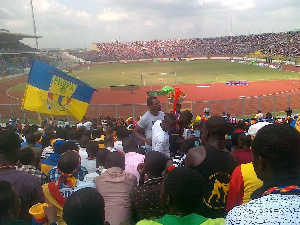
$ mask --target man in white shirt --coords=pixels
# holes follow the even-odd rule
[[[164,114],[165,113],[161,112],[161,108],[160,101],[154,96],[150,96],[147,100],[147,105],[149,109],[141,118],[138,122],[136,126],[133,131],[133,135],[138,139],[145,143],[145,146],[148,151],[151,150],[151,146],[152,142],[151,140],[152,136],[152,127],[154,123],[158,120],[163,120],[164,118]],[[145,136],[142,134],[145,133]]]
[[[83,124],[84,127],[85,125],[86,130],[91,130],[91,126],[93,125],[91,121],[88,120],[88,121]]]
[[[175,115],[171,113],[167,113],[165,116],[163,121],[161,120],[157,120],[154,124],[152,128],[152,149],[153,151],[157,151],[163,153],[167,156],[169,157],[170,156],[170,152],[169,147],[170,147],[169,140],[169,136],[168,132],[174,129],[175,129],[176,123],[176,119]]]

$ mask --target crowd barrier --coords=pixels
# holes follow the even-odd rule
[[[284,112],[288,107],[292,107],[293,110],[300,108],[300,94],[290,94],[288,95],[277,95],[257,97],[225,100],[200,101],[184,102],[182,104],[182,110],[188,110],[192,111],[193,115],[202,115],[204,107],[209,107],[211,115],[222,115],[223,112],[228,113],[232,116],[246,118],[250,115],[256,114],[258,110],[262,110],[263,113],[271,112],[273,116],[277,116],[276,112]],[[144,114],[148,109],[146,103],[144,104],[96,104],[98,105],[93,104],[89,105],[86,115],[87,118],[96,118],[101,114],[112,117],[119,117],[125,119],[131,116],[135,118]],[[0,122],[3,123],[10,118],[18,118],[22,120],[28,119],[35,120],[50,118],[51,115],[37,113],[21,109],[21,104],[0,104]],[[162,111],[169,112],[173,110],[173,105],[169,103],[161,103]],[[75,117],[67,116],[54,116],[56,120],[63,119],[63,120],[67,119],[70,121],[76,121]]]

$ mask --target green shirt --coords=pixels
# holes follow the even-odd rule
[[[168,214],[158,219],[154,220],[142,220],[137,223],[137,225],[201,225],[199,224],[206,225],[221,225],[225,224],[225,220],[222,218],[213,219],[209,219],[197,214],[194,213],[187,216],[181,217],[173,215]]]

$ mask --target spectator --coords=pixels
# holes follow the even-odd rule
[[[41,185],[38,179],[34,176],[28,173],[23,172],[16,170],[15,166],[18,159],[18,155],[20,146],[20,140],[17,134],[11,131],[1,130],[0,131],[0,180],[4,180],[10,182],[18,193],[21,200],[21,209],[19,219],[29,222],[31,222],[31,216],[28,211],[31,206],[40,202],[44,202],[45,200]]]
[[[68,225],[81,225],[85,224],[94,225],[92,224],[99,225],[103,225],[105,224],[110,225],[107,223],[105,223],[104,200],[100,193],[95,190],[96,189],[90,188],[85,188],[78,191],[73,194],[66,200],[65,205],[63,211],[63,218]]]
[[[151,139],[152,137],[152,127],[154,123],[158,120],[163,120],[164,118],[164,114],[165,113],[161,112],[161,107],[160,102],[156,97],[152,96],[150,96],[147,100],[147,105],[149,109],[141,118],[138,122],[136,126],[133,131],[133,135],[138,139],[145,143],[145,146],[148,152],[149,151],[153,149],[151,147],[152,143]],[[143,135],[144,131],[145,133],[145,138]]]
[[[174,129],[176,125],[176,119],[175,115],[171,113],[167,113],[164,117],[164,120],[157,120],[154,124],[152,128],[152,149],[153,151],[157,151],[163,153],[167,156],[170,157],[170,153],[169,146],[170,148],[169,137],[168,132]]]
[[[4,180],[0,180],[0,191],[1,189],[0,196],[0,206],[1,204],[0,213],[0,224],[2,225],[17,224],[29,225],[32,223],[21,221],[16,221],[19,215],[21,208],[21,200],[18,193],[15,189],[9,182]]]
[[[93,141],[89,141],[86,147],[86,152],[87,150],[88,157],[84,158],[82,156],[81,161],[81,165],[87,169],[88,173],[91,173],[96,172],[96,156],[97,152],[99,149],[98,144],[99,146],[99,142]]]
[[[77,144],[73,141],[66,141],[61,147],[61,151],[60,149],[61,154],[62,154],[70,150],[74,150],[78,152],[78,148]],[[57,167],[58,166],[54,166],[54,167],[50,169],[48,174],[49,174],[50,181],[57,181],[59,177],[60,173]],[[80,166],[80,168],[78,172],[78,180],[83,181],[86,174],[88,174],[88,172],[86,168],[82,166]]]
[[[96,157],[96,171],[92,173],[85,175],[84,180],[85,181],[94,181],[95,177],[99,176],[105,172],[106,170],[105,164],[107,155],[109,151],[108,150],[104,148],[100,148],[97,152]]]
[[[137,184],[139,184],[140,176],[139,172],[138,172],[137,168],[140,163],[144,163],[145,156],[141,154],[138,153],[138,147],[137,143],[135,139],[131,137],[126,137],[123,141],[123,147],[125,154],[125,172],[134,174],[137,178]]]
[[[227,193],[229,188],[230,177],[233,171],[238,164],[237,160],[232,154],[232,153],[225,149],[224,143],[227,130],[227,121],[220,116],[211,116],[205,124],[204,133],[205,137],[207,140],[207,145],[193,148],[187,153],[186,162],[186,167],[193,168],[197,171],[204,177],[206,184],[206,190],[204,196],[204,202],[201,214],[209,218],[215,218],[224,217],[226,214],[225,206],[226,206]]]
[[[59,158],[60,158],[62,153],[61,151],[62,145],[67,141],[60,139],[58,139],[53,142],[53,147],[54,153],[52,154],[47,158],[42,161],[41,165],[41,169],[44,173],[48,174],[49,170],[55,166],[57,166]]]
[[[184,167],[185,165],[186,153],[187,155],[188,151],[194,147],[195,147],[195,141],[190,139],[184,139],[181,145],[180,151],[180,155],[178,156],[173,157],[173,164],[177,167]]]
[[[123,151],[123,147],[122,142],[124,139],[124,138],[128,137],[129,133],[128,129],[124,126],[119,126],[116,128],[116,132],[117,140],[118,141],[114,142],[114,148],[120,151]]]
[[[167,159],[165,155],[159,152],[151,151],[146,156],[144,165],[140,169],[142,180],[144,180],[144,177],[147,175],[145,182],[141,182],[141,185],[135,188],[131,194],[131,198],[133,203],[133,206],[138,215],[138,220],[145,219],[154,219],[159,218],[165,215],[165,210],[163,206],[160,201],[161,198],[160,191],[162,187],[163,178],[162,174],[166,168]]]
[[[265,126],[258,131],[252,144],[253,156],[253,166],[258,178],[263,181],[263,186],[255,191],[252,195],[253,200],[243,205],[233,208],[228,214],[226,218],[226,224],[255,224],[259,223],[270,224],[298,224],[300,218],[299,213],[299,205],[300,197],[299,193],[300,155],[300,136],[297,130],[285,124],[273,124]]]
[[[241,133],[238,137],[238,148],[234,151],[232,151],[233,154],[237,159],[239,163],[239,164],[243,164],[252,162],[252,158],[251,141],[251,137],[250,135],[246,135],[243,133]]]
[[[251,195],[257,188],[261,187],[263,183],[260,179],[258,179],[254,170],[252,162],[246,164],[242,164],[236,167],[233,172],[230,179],[229,189],[227,198],[226,207],[226,211],[230,210],[236,206],[244,204],[250,201],[251,199]]]
[[[34,152],[30,147],[24,147],[21,151],[20,153],[19,160],[22,165],[22,167],[18,169],[21,171],[26,172],[35,176],[38,178],[41,184],[42,185],[49,182],[49,176],[36,168],[35,166],[36,160]]]
[[[103,196],[105,203],[105,219],[112,225],[118,225],[123,222],[126,223],[130,223],[132,214],[132,202],[130,198],[130,194],[137,183],[136,177],[133,174],[124,172],[125,166],[125,156],[118,152],[111,152],[107,154],[106,162],[106,166],[108,169],[102,174],[94,179],[94,182],[99,193]],[[122,204],[119,203],[122,202]]]
[[[42,152],[42,147],[40,144],[39,146],[41,146],[41,147],[36,147],[37,143],[36,142],[36,138],[34,134],[30,133],[26,135],[26,140],[28,144],[29,145],[22,145],[26,147],[27,146],[31,148],[34,152],[35,156],[35,162],[34,166],[37,168],[40,168],[40,165],[39,165],[43,150]],[[22,149],[21,150],[22,152]]]
[[[225,220],[220,218],[216,219],[209,219],[204,217],[199,214],[201,211],[201,203],[205,194],[205,182],[202,176],[197,172],[191,169],[187,168],[176,168],[171,170],[163,182],[163,186],[161,192],[161,199],[162,203],[165,207],[169,213],[158,219],[155,219],[155,222],[150,220],[143,220],[137,223],[137,225],[158,224],[187,224],[191,225],[208,224],[223,224]]]
[[[57,222],[62,223],[64,222],[62,218],[62,212],[66,199],[73,193],[81,189],[81,188],[90,187],[94,188],[94,183],[90,182],[77,181],[78,171],[80,167],[80,157],[77,151],[67,151],[59,158],[58,165],[58,170],[61,172],[59,176],[58,181],[52,181],[49,183],[43,185],[43,191],[45,195],[47,203],[54,205],[57,209]]]

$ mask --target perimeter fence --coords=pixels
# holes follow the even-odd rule
[[[300,94],[291,94],[287,95],[278,95],[235,99],[221,100],[182,102],[182,110],[190,110],[195,115],[202,115],[204,107],[209,107],[210,109],[211,115],[220,115],[224,112],[236,117],[247,118],[251,115],[256,114],[258,110],[262,110],[263,113],[271,112],[275,117],[277,112],[285,111],[288,107],[292,107],[292,109],[300,109]],[[144,114],[148,109],[147,104],[131,104],[90,104],[86,113],[86,118],[96,118],[101,114],[112,117],[119,117],[125,119],[131,116],[135,118]],[[5,123],[8,118],[19,118],[21,121],[26,119],[31,120],[36,120],[48,118],[52,115],[40,114],[32,111],[22,110],[20,104],[0,104],[0,122]],[[173,110],[173,104],[169,103],[161,103],[162,111],[169,112]],[[63,116],[54,116],[56,120],[67,119],[70,121],[76,121],[75,117]]]

